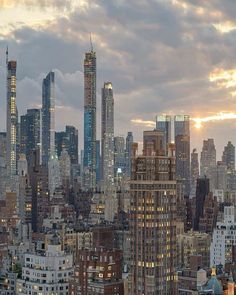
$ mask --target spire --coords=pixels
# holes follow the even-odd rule
[[[92,34],[90,32],[90,42],[91,52],[93,52],[93,47],[92,38]]]

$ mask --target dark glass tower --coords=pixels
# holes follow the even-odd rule
[[[50,157],[54,155],[55,151],[55,73],[51,71],[43,81],[42,92],[42,164],[47,165],[50,158]]]
[[[84,171],[86,174],[86,179],[90,179],[87,182],[87,189],[94,189],[96,185],[96,53],[91,48],[91,51],[85,54],[84,65]]]
[[[164,145],[165,151],[167,154],[168,148],[168,144],[172,143],[171,142],[171,116],[167,115],[160,115],[156,116],[156,130],[161,131],[164,133],[164,138],[165,140]]]
[[[40,150],[41,139],[40,135],[41,121],[41,113],[40,109],[28,109],[26,115],[21,116],[20,133],[20,152],[21,154],[25,154],[28,161],[30,153],[34,150]]]

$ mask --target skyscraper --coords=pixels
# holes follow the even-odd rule
[[[224,149],[222,157],[222,162],[223,162],[227,165],[227,169],[232,170],[236,169],[235,168],[235,146],[229,141],[227,145],[227,146],[224,147]]]
[[[43,81],[42,90],[42,164],[47,165],[49,160],[51,156],[54,156],[55,152],[55,73],[51,71],[46,77]]]
[[[40,132],[41,128],[41,113],[40,109],[28,109],[26,115],[21,116],[20,133],[20,153],[26,155],[28,161],[29,156],[32,151],[37,149],[41,150],[41,136]]]
[[[132,132],[128,132],[126,139],[126,175],[129,179],[131,175],[131,160],[132,150],[133,138],[133,134]]]
[[[191,190],[195,195],[196,186],[196,182],[199,177],[199,165],[198,154],[196,149],[193,149],[193,152],[191,154]]]
[[[207,176],[205,177],[209,178],[210,184],[210,188],[211,192],[215,187],[214,186],[215,182],[216,164],[216,151],[214,143],[214,139],[208,139],[203,141],[203,145],[201,154],[200,163],[200,173],[201,177]]]
[[[156,118],[156,130],[164,132],[165,143],[164,144],[165,151],[167,151],[167,147],[171,142],[171,116],[167,115],[157,115]]]
[[[189,116],[185,115],[177,115],[174,119],[175,138],[176,152],[176,178],[180,180],[182,180],[181,181],[183,185],[184,194],[189,196],[190,188],[190,121]]]
[[[106,189],[111,189],[114,184],[114,103],[112,83],[107,81],[102,89],[102,95],[101,118],[101,130],[102,152],[102,177],[104,185]]]
[[[96,54],[91,47],[91,51],[85,54],[84,65],[84,171],[86,175],[84,179],[90,179],[89,183],[89,187],[86,189],[94,189],[96,185]]]
[[[65,150],[67,151],[69,155],[71,160],[71,164],[78,164],[78,129],[77,129],[73,126],[66,126],[66,127],[65,131],[57,132],[55,134],[55,140],[56,150],[58,158],[60,157],[63,150]]]
[[[132,157],[132,172],[130,184],[131,204],[130,218],[131,236],[131,289],[129,294],[134,295],[158,295],[175,294],[175,284],[174,279],[176,260],[176,230],[175,226],[176,216],[176,191],[175,168],[175,156],[157,156],[161,154],[158,145],[153,146],[153,151],[151,156],[147,155],[151,151],[144,151],[144,156]],[[161,139],[155,141],[160,143]],[[162,138],[164,135],[159,132]]]
[[[8,49],[7,51],[7,117],[6,115],[7,121],[7,173],[11,179],[17,174],[17,129],[18,121],[16,101],[16,75],[17,61],[8,61]]]
[[[125,142],[124,137],[120,136],[118,136],[114,138],[114,169],[115,177],[117,177],[118,173],[124,175],[125,171],[126,162],[125,155]]]

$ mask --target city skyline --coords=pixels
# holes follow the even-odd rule
[[[192,117],[209,118],[222,111],[234,113],[234,68],[235,60],[233,52],[235,28],[233,18],[235,10],[231,6],[231,1],[225,1],[224,8],[219,1],[213,6],[196,2],[195,5],[181,1],[156,1],[136,2],[135,9],[130,18],[124,21],[124,17],[131,6],[123,1],[102,2],[90,1],[69,1],[64,4],[52,0],[50,7],[43,7],[43,2],[25,1],[13,7],[14,1],[3,1],[0,13],[1,17],[0,26],[6,28],[1,32],[0,45],[0,72],[1,82],[0,89],[1,97],[5,97],[5,70],[4,63],[6,47],[9,43],[9,58],[18,61],[18,95],[17,100],[20,116],[25,108],[34,108],[40,106],[42,78],[51,70],[55,70],[57,78],[57,112],[61,118],[64,113],[64,119],[56,122],[58,130],[63,130],[66,124],[75,125],[80,131],[83,120],[83,55],[89,48],[89,35],[92,31],[93,42],[98,58],[98,80],[97,84],[98,118],[100,113],[100,90],[104,81],[111,80],[116,94],[115,135],[126,134],[127,130],[132,130],[137,141],[141,141],[142,131],[150,128],[132,123],[131,120],[138,119],[154,121],[157,114],[187,114]],[[235,146],[235,141],[230,134],[234,132],[236,120],[206,122],[200,130],[192,128],[192,148],[196,147],[200,151],[203,139],[215,138],[219,159],[224,146],[230,139]],[[28,20],[15,18],[11,27],[12,14],[16,15],[19,10],[29,14]],[[1,126],[5,127],[5,106],[1,104]],[[159,17],[153,17],[151,6],[160,11]],[[97,133],[100,138],[100,123],[97,119]],[[168,28],[175,24],[175,36]],[[203,107],[207,97],[208,108]],[[45,57],[44,49],[47,44],[48,49]],[[68,33],[65,38],[61,38],[66,30]],[[57,54],[53,54],[56,45],[58,49]],[[83,137],[82,131],[80,135],[80,144]],[[145,29],[147,19],[150,25]],[[220,138],[223,131],[225,139]],[[139,25],[139,32],[134,28]],[[222,49],[218,44],[225,44]],[[146,55],[146,62],[141,58]],[[28,56],[32,62],[27,62]],[[208,20],[205,16],[209,12]],[[191,21],[188,16],[193,16]],[[143,34],[148,30],[149,34]],[[62,55],[67,57],[62,59]]]

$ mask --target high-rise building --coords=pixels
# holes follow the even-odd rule
[[[126,175],[129,179],[131,175],[131,162],[132,150],[133,138],[133,134],[132,132],[128,132],[126,139]]]
[[[42,163],[47,166],[49,160],[51,156],[54,156],[55,152],[55,73],[51,71],[46,77],[43,81],[42,90]]]
[[[7,121],[7,155],[6,153],[7,159],[7,173],[11,179],[17,174],[17,135],[18,121],[16,101],[16,75],[17,61],[8,61],[8,49],[7,51],[7,117],[6,115]]]
[[[152,155],[159,156],[164,156],[165,154],[165,141],[164,134],[162,131],[154,130],[152,131],[144,131],[143,134],[143,154],[146,156],[154,156]]]
[[[193,152],[191,154],[191,190],[195,195],[196,186],[196,182],[199,177],[199,165],[198,154],[196,149],[193,149]]]
[[[235,168],[235,146],[229,141],[227,145],[227,146],[224,147],[224,149],[222,157],[222,162],[223,162],[227,165],[227,169],[232,170],[236,169]]]
[[[233,206],[228,206],[224,207],[224,218],[223,222],[217,222],[216,228],[214,229],[210,253],[210,260],[211,266],[214,266],[222,264],[224,267],[226,263],[231,263],[233,258],[233,245],[235,245],[236,241],[236,216],[235,207]]]
[[[105,189],[112,189],[114,182],[114,103],[112,83],[107,81],[102,89],[102,94],[101,117],[101,138],[102,152],[101,156],[102,166],[102,177]]]
[[[89,187],[86,189],[94,189],[96,185],[96,54],[91,47],[91,51],[85,54],[84,65],[84,164],[84,173],[86,174],[85,179],[91,179],[88,183]]]
[[[153,150],[152,155],[146,157],[147,151],[143,150],[143,156],[137,156],[132,158],[132,172],[130,184],[131,204],[130,220],[131,236],[131,272],[130,276],[131,284],[131,289],[129,294],[136,295],[157,295],[175,294],[175,282],[174,278],[176,262],[176,228],[175,224],[176,218],[176,191],[175,168],[175,158],[173,154],[169,157],[165,156],[158,156],[161,152],[158,150]],[[159,148],[158,146],[153,145],[153,148]],[[160,143],[160,140],[155,141]]]
[[[100,144],[100,140],[96,140],[96,182],[99,183],[101,179],[101,156],[100,149],[101,151]]]
[[[6,133],[4,132],[0,132],[0,200],[5,198],[6,185],[7,177],[6,160],[6,152],[7,146]]]
[[[167,152],[168,146],[171,142],[171,116],[167,115],[157,115],[156,118],[156,130],[164,132],[165,143],[164,144],[165,151]]]
[[[40,133],[41,127],[41,113],[40,109],[28,109],[26,115],[22,115],[21,117],[20,130],[20,153],[26,155],[27,159],[32,151],[38,149],[41,151],[41,131]]]
[[[126,166],[125,151],[125,141],[124,137],[120,136],[118,136],[114,138],[114,173],[117,178],[117,175],[121,173],[123,175],[124,175]]]
[[[177,115],[174,119],[175,140],[176,152],[176,178],[182,182],[183,186],[183,190],[185,195],[189,195],[190,191],[190,120],[189,116],[185,115]]]
[[[60,157],[63,150],[65,150],[67,151],[69,155],[71,160],[71,164],[78,164],[78,130],[73,126],[66,126],[65,131],[57,132],[55,134],[55,143],[56,151],[58,158]]]
[[[201,177],[202,177],[206,176],[210,181],[210,189],[213,190],[214,188],[215,175],[216,165],[216,151],[214,143],[214,139],[208,139],[203,141],[203,146],[201,154],[200,163],[200,173]]]
[[[209,179],[205,178],[201,178],[197,179],[196,196],[196,204],[195,211],[194,226],[194,230],[199,230],[199,226],[200,218],[203,217],[204,207],[205,200],[207,196],[209,193]]]

